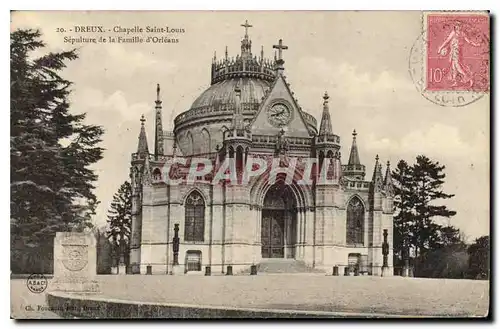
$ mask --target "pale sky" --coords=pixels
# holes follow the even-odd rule
[[[246,19],[254,26],[249,29],[253,53],[258,55],[263,44],[265,57],[273,58],[272,46],[281,37],[289,49],[284,51],[285,73],[301,106],[320,121],[323,93],[328,90],[333,131],[341,137],[343,163],[347,162],[352,136],[352,129],[356,129],[361,162],[367,166],[367,178],[371,179],[375,155],[379,154],[383,163],[390,159],[393,168],[401,158],[412,163],[418,154],[424,154],[446,166],[447,179],[443,191],[457,195],[445,204],[458,213],[450,220],[450,224],[460,228],[469,240],[489,233],[489,119],[489,95],[465,107],[441,107],[430,102],[418,93],[408,72],[408,60],[411,47],[422,31],[420,12],[238,12],[15,12],[12,17],[12,28],[40,28],[51,51],[71,50],[71,45],[63,42],[65,36],[94,37],[93,33],[81,34],[57,32],[57,28],[72,29],[78,25],[101,25],[108,29],[118,25],[126,27],[166,26],[185,29],[185,33],[174,35],[181,41],[176,44],[96,44],[78,45],[80,58],[69,65],[62,75],[74,83],[71,99],[74,113],[87,112],[87,122],[102,125],[106,131],[103,137],[104,158],[94,166],[99,176],[96,193],[101,203],[96,220],[97,225],[104,225],[111,198],[122,182],[128,179],[131,153],[136,152],[141,114],[145,114],[149,146],[152,150],[155,89],[156,83],[160,83],[162,91],[164,129],[171,129],[174,116],[188,109],[196,97],[210,85],[210,66],[215,50],[221,59],[227,44],[230,57],[239,54],[244,28],[240,26]]]

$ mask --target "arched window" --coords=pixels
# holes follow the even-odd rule
[[[194,154],[194,144],[193,137],[190,131],[188,131],[188,132],[186,135],[186,142],[185,140],[186,146],[186,155],[190,155]]]
[[[346,244],[364,244],[364,224],[365,210],[363,205],[361,201],[358,197],[353,197],[350,201],[347,208],[346,238]]]
[[[202,197],[199,192],[193,191],[187,198],[185,204],[185,218],[184,239],[185,241],[198,242],[204,242],[204,224],[205,206],[204,201]]]
[[[211,145],[210,134],[207,129],[203,129],[201,132],[202,140],[202,144],[200,153],[207,153],[211,152]]]
[[[160,181],[161,179],[161,172],[159,168],[155,168],[153,171],[153,180],[156,181]]]
[[[223,140],[225,140],[226,134],[226,133],[229,129],[225,126],[223,126],[220,128],[222,139]]]

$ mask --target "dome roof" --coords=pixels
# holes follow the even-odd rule
[[[235,97],[235,87],[238,83],[241,90],[241,102],[244,104],[256,104],[260,103],[265,94],[265,92],[270,86],[270,82],[256,78],[235,78],[223,80],[213,84],[198,97],[191,106],[191,109],[210,107],[218,108],[220,104],[229,104],[234,103]]]

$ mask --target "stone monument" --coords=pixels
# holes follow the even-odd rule
[[[387,239],[388,234],[388,230],[386,229],[383,230],[383,235],[384,241],[382,245],[383,261],[382,272],[381,277],[390,276],[389,272],[388,261],[389,245]]]
[[[174,275],[178,275],[182,273],[182,272],[180,268],[178,260],[179,248],[180,241],[179,236],[179,224],[174,224],[174,228],[173,247],[173,262],[171,274]]]
[[[92,233],[64,232],[57,232],[54,243],[54,279],[50,285],[52,291],[74,292],[85,293],[100,293],[99,283],[96,279],[96,239]]]

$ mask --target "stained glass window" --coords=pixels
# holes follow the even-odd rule
[[[184,241],[189,241],[204,242],[204,225],[205,205],[202,197],[199,192],[193,191],[188,197],[185,204],[185,216]]]
[[[353,197],[349,203],[347,208],[346,239],[346,244],[364,244],[364,228],[365,210],[363,205],[361,201],[358,197]]]

